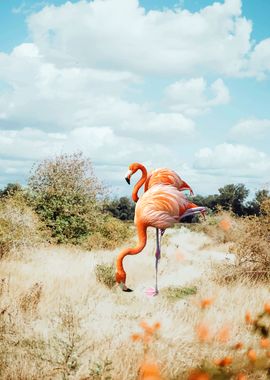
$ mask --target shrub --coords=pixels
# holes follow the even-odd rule
[[[90,250],[98,248],[99,249],[114,249],[130,238],[132,235],[132,231],[129,225],[115,218],[105,214],[101,218],[100,216],[97,224],[83,244],[83,247]]]
[[[238,267],[239,273],[247,274],[256,279],[262,278],[260,279],[270,278],[270,252],[269,248],[270,226],[270,200],[269,198],[261,203],[261,216],[253,216],[244,218],[241,223],[240,222],[237,237],[231,250],[238,255]]]
[[[97,264],[95,268],[95,273],[97,281],[103,284],[110,289],[112,288],[116,285],[115,276],[115,269],[113,265],[103,264]]]
[[[98,197],[103,191],[102,186],[93,171],[91,161],[83,157],[81,153],[76,153],[71,155],[65,154],[55,157],[54,159],[42,161],[34,170],[29,180],[29,186],[31,193],[31,198],[36,211],[47,226],[51,231],[53,236],[58,243],[68,243],[79,244],[94,230],[101,216],[99,209]]]
[[[11,196],[7,196],[0,199],[0,257],[12,251],[19,250],[23,248],[28,248],[41,242],[42,237],[41,230],[41,225],[36,214],[34,212],[26,203],[26,199],[23,192],[18,192]]]

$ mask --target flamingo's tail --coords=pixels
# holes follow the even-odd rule
[[[205,219],[205,216],[206,208],[202,206],[198,206],[195,204],[191,202],[189,202],[187,208],[187,210],[181,215],[179,220],[181,220],[186,217],[188,216],[192,216],[198,214],[202,214]]]
[[[182,180],[182,183],[180,187],[179,188],[180,191],[188,190],[190,191],[190,195],[194,195],[194,193],[192,189],[186,182]]]

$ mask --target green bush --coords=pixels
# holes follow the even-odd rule
[[[113,265],[103,264],[97,264],[95,268],[95,273],[97,281],[101,283],[107,287],[111,289],[112,288],[116,285],[115,276],[115,269]]]
[[[31,200],[36,211],[42,220],[50,230],[57,243],[66,243],[79,244],[91,234],[102,217],[98,201],[98,197],[102,192],[102,187],[98,179],[94,174],[90,160],[83,157],[81,153],[69,154],[60,155],[50,160],[45,160],[38,165],[34,170],[29,180],[29,187],[31,194]]]
[[[96,227],[88,237],[83,244],[85,248],[90,250],[95,248],[104,249],[114,249],[130,238],[132,235],[132,231],[129,225],[115,218],[108,215],[103,215],[103,218],[99,218],[99,221]]]

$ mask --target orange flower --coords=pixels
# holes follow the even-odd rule
[[[154,323],[153,326],[148,325],[145,321],[142,321],[140,324],[140,325],[143,329],[145,333],[145,334],[152,335],[153,335],[156,330],[160,328],[160,326],[161,326],[159,322]]]
[[[219,226],[222,230],[227,231],[230,229],[231,225],[230,221],[225,219],[224,219],[220,221]]]
[[[267,351],[266,354],[267,357],[270,358],[270,351]]]
[[[161,376],[160,371],[157,364],[156,363],[146,362],[147,363],[143,363],[140,369],[140,380],[162,380]]]
[[[232,362],[232,358],[230,357],[224,357],[226,358],[214,360],[214,363],[219,366],[222,367],[224,367],[230,365]]]
[[[261,338],[260,342],[260,346],[263,348],[268,348],[270,345],[270,340],[267,338]]]
[[[242,348],[243,347],[243,343],[241,342],[239,342],[232,347],[237,350]]]
[[[256,353],[253,349],[249,349],[247,353],[247,356],[249,360],[253,363],[256,361],[257,357]]]
[[[270,303],[265,303],[264,307],[264,311],[269,314],[270,314]]]
[[[153,326],[155,330],[160,329],[161,325],[159,322],[156,322]]]
[[[229,340],[230,336],[230,331],[228,326],[223,326],[219,332],[218,331],[218,335],[217,337],[220,342],[225,343]]]
[[[252,317],[251,319],[251,315],[249,311],[247,311],[245,315],[245,320],[247,324],[252,324],[253,322]]]
[[[206,309],[204,308],[208,307],[213,303],[214,299],[212,298],[205,298],[207,299],[203,299],[200,304],[200,306],[202,309]]]
[[[210,380],[210,376],[205,372],[200,371],[196,370],[195,370],[191,372],[188,378],[188,380]]]
[[[141,334],[132,334],[131,338],[133,342],[134,341],[138,341],[142,339],[142,338]]]
[[[208,327],[205,323],[201,323],[197,326],[196,333],[197,331],[197,335],[200,341],[206,341],[210,339],[210,331]]]
[[[239,373],[236,378],[236,380],[247,380],[246,374],[245,376],[243,373]]]
[[[141,326],[145,332],[146,333],[150,335],[152,335],[154,333],[154,329],[144,321],[143,320],[140,324],[140,328]]]

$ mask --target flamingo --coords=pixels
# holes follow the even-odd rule
[[[144,183],[144,191],[146,191],[153,186],[157,184],[161,184],[172,185],[176,187],[179,191],[185,190],[189,190],[193,196],[193,191],[189,185],[179,177],[177,173],[174,171],[166,168],[162,168],[154,170],[148,174],[146,169],[142,164],[138,163],[133,163],[129,166],[129,170],[126,174],[125,178],[128,184],[130,184],[130,180],[132,175],[136,173],[140,169],[142,173],[141,179],[135,184],[132,194],[132,198],[134,202],[138,202],[138,192]]]
[[[158,294],[157,275],[158,264],[160,257],[160,243],[161,235],[158,230],[164,231],[168,228],[172,227],[183,218],[186,216],[205,212],[205,207],[199,207],[187,199],[185,195],[174,186],[172,185],[156,184],[158,185],[153,186],[142,195],[136,204],[134,221],[137,229],[138,241],[136,246],[123,249],[117,257],[116,266],[116,280],[120,285],[123,291],[129,292],[133,291],[126,286],[126,273],[123,266],[123,260],[128,255],[134,255],[140,253],[145,247],[147,240],[147,228],[152,227],[156,228],[156,283],[153,296]]]

